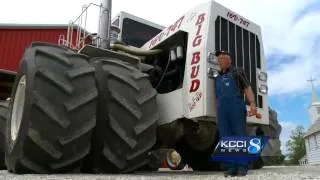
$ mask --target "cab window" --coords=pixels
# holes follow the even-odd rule
[[[144,24],[128,18],[124,18],[123,20],[122,33],[122,41],[128,45],[134,46],[136,47],[140,47],[142,46],[152,38],[162,31],[162,29],[160,29]]]

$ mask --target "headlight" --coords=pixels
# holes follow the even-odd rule
[[[263,72],[260,72],[258,76],[258,78],[262,81],[267,81],[267,73]]]
[[[209,52],[207,57],[207,61],[212,64],[215,65],[219,65],[218,60],[214,53],[210,52]]]
[[[215,69],[211,67],[209,67],[208,70],[208,76],[211,77],[216,78],[218,75],[218,70]]]
[[[268,92],[268,87],[265,85],[260,85],[259,89],[260,93],[265,94],[269,93]]]

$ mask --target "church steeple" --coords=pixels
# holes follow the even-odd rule
[[[320,118],[320,103],[317,93],[316,88],[314,86],[313,81],[315,81],[315,79],[309,78],[311,79],[307,80],[308,81],[311,83],[312,89],[312,101],[308,111],[309,111],[310,124],[312,125],[316,120]]]
[[[306,81],[309,81],[311,83],[312,89],[312,103],[320,102],[319,101],[319,100],[316,89],[314,87],[313,81],[315,81],[315,79],[310,78],[310,79]]]

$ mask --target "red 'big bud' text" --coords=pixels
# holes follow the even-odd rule
[[[201,55],[200,51],[197,51],[193,53],[191,63],[191,72],[190,76],[191,80],[191,85],[189,91],[190,92],[194,92],[198,90],[200,86],[200,80],[198,76],[199,74],[200,63],[199,63],[201,59]],[[196,30],[196,35],[193,40],[192,46],[195,47],[199,46],[201,44],[202,40],[202,35],[200,34],[202,27],[202,25],[205,19],[205,15],[204,13],[199,15],[195,25],[196,25],[197,31]]]

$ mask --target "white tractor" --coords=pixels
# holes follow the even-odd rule
[[[9,118],[7,122],[6,146],[5,159],[8,170],[15,173],[68,173],[72,172],[115,173],[125,173],[142,170],[156,170],[161,165],[163,154],[158,151],[163,148],[174,148],[181,156],[183,161],[195,170],[213,170],[219,168],[219,163],[210,164],[209,159],[218,140],[214,87],[215,76],[219,69],[214,52],[221,49],[229,51],[233,54],[236,66],[243,68],[249,78],[256,97],[258,112],[262,115],[262,119],[248,118],[248,135],[266,135],[277,138],[275,131],[270,130],[267,90],[267,76],[260,27],[247,19],[213,1],[198,5],[180,17],[170,26],[166,28],[126,13],[121,13],[111,22],[111,0],[104,0],[101,5],[101,15],[99,21],[99,33],[93,34],[82,31],[77,38],[77,44],[72,44],[72,36],[68,36],[61,45],[57,45],[35,42],[25,51],[16,80],[11,99]],[[262,156],[268,156],[276,146],[278,139],[275,144],[270,141],[268,154]],[[88,10],[86,6],[82,14]],[[90,43],[86,43],[86,39],[90,39]]]

